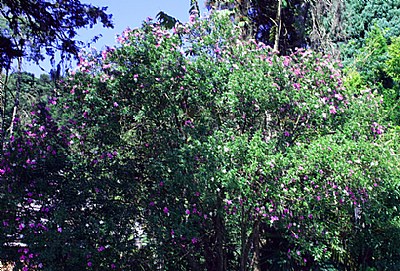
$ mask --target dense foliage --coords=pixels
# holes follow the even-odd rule
[[[21,270],[173,270],[367,270],[396,270],[400,263],[399,188],[398,130],[386,116],[380,93],[358,82],[359,76],[343,75],[340,63],[330,56],[300,49],[287,56],[279,56],[261,42],[237,40],[241,33],[224,12],[216,12],[209,18],[200,20],[194,14],[187,25],[177,24],[170,32],[151,20],[135,30],[126,29],[118,38],[120,45],[100,52],[92,50],[82,53],[78,70],[65,80],[62,87],[34,106],[25,126],[19,125],[18,133],[7,142],[0,165],[1,206],[0,211],[0,242],[3,246],[0,257],[16,261]],[[395,78],[399,75],[393,67],[386,71]],[[394,44],[389,51],[397,50]]]
[[[106,27],[112,27],[111,16],[105,13],[106,8],[100,8],[87,4],[83,4],[78,0],[67,1],[57,0],[46,1],[46,0],[35,1],[29,0],[0,0],[0,22],[1,26],[0,41],[0,71],[9,69],[12,62],[19,57],[23,56],[28,59],[38,63],[44,60],[46,56],[50,56],[54,62],[55,53],[60,53],[62,59],[72,56],[77,56],[79,50],[82,46],[82,42],[76,41],[77,29],[89,26],[91,27],[99,21]]]
[[[340,55],[345,58],[350,58],[356,54],[355,50],[361,48],[368,33],[375,26],[384,29],[389,29],[386,37],[399,35],[399,20],[400,0],[391,1],[379,0],[262,0],[242,0],[238,1],[226,0],[206,0],[206,6],[211,9],[224,9],[231,10],[237,23],[242,26],[242,35],[256,39],[272,46],[284,54],[290,53],[297,48],[310,48],[327,53]]]

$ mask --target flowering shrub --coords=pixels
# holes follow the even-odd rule
[[[384,145],[387,129],[379,120],[379,104],[370,92],[355,97],[344,85],[339,63],[330,57],[301,49],[288,56],[277,56],[270,48],[252,41],[238,41],[238,30],[223,13],[216,13],[207,19],[192,18],[186,26],[178,24],[170,32],[150,20],[142,28],[125,31],[118,39],[120,45],[99,53],[92,51],[82,55],[78,69],[65,83],[57,100],[51,99],[52,107],[41,112],[53,112],[58,121],[46,116],[20,134],[22,154],[18,154],[13,139],[10,143],[10,153],[1,165],[1,174],[19,181],[14,209],[4,208],[10,217],[3,223],[2,232],[14,235],[19,234],[26,247],[20,251],[20,260],[25,268],[97,270],[129,270],[133,268],[148,270],[222,270],[279,269],[292,270],[321,268],[325,266],[357,268],[355,243],[349,242],[372,224],[369,215],[375,215],[373,208],[382,203],[378,195],[387,188],[386,181],[398,182],[398,171],[392,149]],[[57,161],[40,176],[24,173],[52,161]],[[37,215],[16,216],[29,205],[28,199],[35,201]],[[34,194],[29,182],[34,182]],[[17,161],[21,168],[12,166]]]

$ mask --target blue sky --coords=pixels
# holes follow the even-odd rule
[[[112,46],[116,44],[115,39],[117,34],[119,34],[128,27],[132,28],[139,27],[146,18],[149,17],[155,18],[158,12],[162,11],[178,19],[182,22],[187,22],[189,16],[190,0],[81,0],[82,3],[91,4],[95,6],[108,6],[107,12],[113,15],[114,29],[106,29],[101,27],[101,25],[97,25],[91,29],[83,29],[78,31],[79,36],[78,39],[85,42],[89,42],[94,36],[101,34],[103,36],[92,46],[100,50],[106,46]],[[43,73],[40,69],[33,64],[25,63],[24,70],[35,73],[37,75]],[[49,61],[45,61],[41,65],[47,72],[50,68]],[[202,10],[204,10],[204,0],[199,0],[199,5]]]

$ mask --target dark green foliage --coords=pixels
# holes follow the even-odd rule
[[[18,57],[23,56],[30,60],[38,63],[44,59],[46,55],[54,59],[56,52],[60,52],[62,60],[72,55],[76,57],[82,44],[75,39],[77,33],[77,29],[89,26],[91,27],[99,21],[106,27],[112,27],[111,16],[105,13],[106,8],[101,8],[86,4],[82,4],[79,0],[65,1],[60,0],[54,1],[11,0],[1,0],[0,3],[2,26],[0,36],[0,71],[3,69],[8,69],[11,62]]]
[[[343,17],[347,39],[355,39],[361,41],[367,37],[367,33],[375,26],[381,29],[387,30],[386,37],[395,36],[400,36],[400,0],[392,0],[388,1],[384,0],[346,0],[345,3],[346,9]]]

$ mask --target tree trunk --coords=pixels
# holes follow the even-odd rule
[[[19,101],[21,84],[21,74],[22,70],[21,67],[21,63],[22,61],[20,57],[18,59],[18,74],[16,86],[16,90],[15,99],[14,103],[13,112],[9,129],[9,136],[10,138],[13,134],[14,130],[14,125],[16,122],[17,113],[19,105]]]
[[[259,220],[257,220],[254,227],[253,238],[254,253],[253,258],[253,270],[256,271],[261,271],[260,264],[260,224]]]
[[[281,12],[282,0],[279,0],[278,3],[277,13],[276,20],[276,27],[277,29],[275,34],[274,51],[279,51],[279,44],[281,28],[282,23],[281,20]]]

